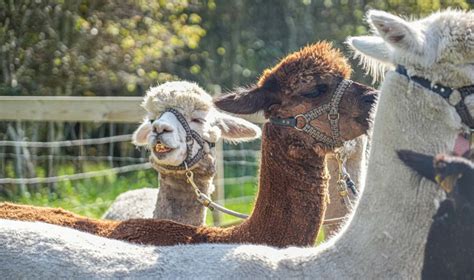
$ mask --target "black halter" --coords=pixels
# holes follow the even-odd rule
[[[305,132],[311,135],[315,139],[323,143],[332,148],[342,146],[343,142],[340,135],[339,124],[339,105],[342,98],[348,88],[349,88],[353,81],[344,79],[339,84],[330,102],[319,106],[307,112],[293,117],[285,118],[270,118],[270,123],[277,125],[291,127]],[[320,115],[327,113],[331,128],[331,137],[325,134],[310,124],[311,121],[317,119]],[[301,128],[297,126],[298,119],[302,119],[305,125]]]
[[[438,84],[432,86],[432,82],[426,78],[415,76],[409,76],[405,67],[400,65],[397,65],[396,72],[406,77],[410,80],[435,93],[439,95],[445,99],[450,105],[454,106],[457,112],[460,116],[463,123],[464,123],[472,130],[474,130],[474,119],[471,115],[465,103],[465,98],[470,95],[474,94],[474,85],[471,85],[459,88],[454,88],[448,87]]]
[[[172,108],[167,108],[162,114],[169,112],[173,114],[182,125],[186,133],[186,137],[187,155],[185,159],[181,164],[177,166],[169,165],[159,165],[162,167],[169,170],[188,170],[203,158],[204,152],[204,143],[208,143],[210,149],[211,148],[215,147],[215,143],[209,142],[203,139],[196,131],[191,129],[188,123],[183,115],[177,110]],[[192,153],[194,142],[195,140],[200,147],[195,156],[193,158]],[[153,124],[154,119],[149,121]]]

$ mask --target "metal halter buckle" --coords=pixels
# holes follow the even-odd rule
[[[336,121],[338,120],[340,116],[339,113],[336,113],[334,114],[330,112],[328,115],[328,119],[332,121]],[[331,116],[335,116],[334,118]]]

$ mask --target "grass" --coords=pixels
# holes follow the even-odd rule
[[[146,187],[155,187],[158,185],[156,172],[153,170],[144,170],[125,174],[111,174],[107,176],[74,181],[64,181],[57,184],[52,192],[47,186],[42,185],[35,190],[31,190],[23,195],[15,195],[8,197],[0,197],[0,201],[9,201],[17,203],[53,207],[60,207],[78,214],[99,219],[112,203],[118,195],[126,191]],[[58,169],[58,175],[73,174],[73,167],[65,165]],[[101,165],[93,164],[95,165],[84,165],[84,172],[90,171],[106,169]],[[41,171],[36,173],[41,175]]]

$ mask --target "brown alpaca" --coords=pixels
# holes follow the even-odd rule
[[[94,220],[75,215],[64,210],[8,204],[0,205],[0,218],[5,218],[30,221],[39,221],[66,226],[106,237],[146,244],[163,245],[185,244],[209,242],[214,243],[250,243],[271,245],[280,247],[312,245],[322,223],[326,206],[328,177],[325,164],[325,156],[336,149],[295,128],[266,123],[263,130],[259,191],[254,210],[250,217],[240,225],[231,228],[197,227],[164,220],[140,219],[121,221]],[[287,57],[271,70],[267,70],[256,86],[221,97],[215,102],[218,107],[229,112],[248,114],[263,110],[267,118],[296,116],[331,101],[342,80],[348,78],[351,70],[343,56],[329,44],[324,42],[309,46]],[[366,132],[369,126],[369,114],[375,103],[375,95],[372,89],[354,82],[345,89],[338,107],[340,140],[349,140],[359,136]],[[323,114],[309,124],[327,135],[331,135],[331,125],[327,114]],[[297,127],[303,127],[302,119],[298,118]]]

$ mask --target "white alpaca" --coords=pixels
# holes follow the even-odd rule
[[[97,237],[64,228],[38,223],[1,221],[0,234],[0,272],[7,277],[42,278],[60,275],[66,277],[102,277],[183,278],[230,279],[258,278],[359,279],[416,279],[420,277],[424,246],[432,216],[436,210],[436,203],[443,195],[432,183],[418,177],[402,164],[396,156],[395,150],[408,149],[430,154],[452,150],[457,136],[465,127],[455,109],[437,94],[416,84],[394,71],[389,71],[383,83],[373,133],[366,184],[356,212],[344,232],[332,241],[318,248],[300,248],[276,249],[264,246],[206,244],[191,246],[159,247],[133,245]],[[403,64],[411,75],[420,75],[450,87],[461,87],[474,84],[474,33],[474,12],[445,11],[411,23],[384,12],[370,11],[368,15],[369,21],[375,32],[374,37],[353,38],[348,42],[361,53],[394,65]],[[474,106],[470,99],[466,102],[472,114]]]
[[[212,97],[197,85],[190,82],[169,82],[148,90],[141,106],[148,112],[145,120],[133,134],[133,143],[138,146],[146,146],[150,151],[150,160],[154,168],[159,172],[160,190],[149,188],[131,191],[121,195],[104,216],[105,219],[125,220],[135,218],[148,218],[167,219],[198,226],[205,223],[206,211],[205,207],[196,200],[196,194],[188,182],[183,170],[175,170],[177,166],[181,165],[186,159],[188,151],[186,130],[177,115],[166,110],[172,108],[178,110],[191,129],[195,131],[203,142],[203,147],[198,143],[198,139],[192,139],[193,143],[190,159],[194,157],[202,147],[202,155],[193,166],[188,166],[194,173],[194,180],[201,192],[209,196],[214,190],[214,186],[212,182],[216,169],[214,144],[221,138],[237,142],[252,140],[260,136],[261,132],[260,128],[245,120],[216,111],[212,103]]]

